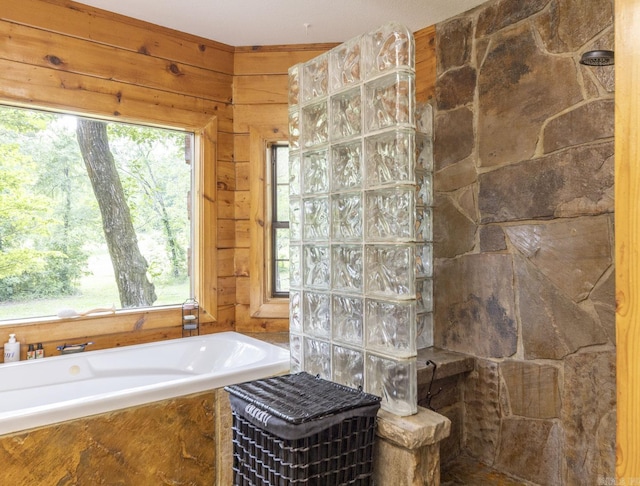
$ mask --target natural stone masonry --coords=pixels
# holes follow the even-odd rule
[[[439,347],[476,356],[476,370],[461,382],[464,406],[444,405],[442,412],[451,417],[456,447],[448,447],[447,454],[459,452],[530,484],[562,486],[592,484],[614,476],[615,442],[615,271],[613,267],[614,155],[614,67],[587,67],[578,63],[583,52],[593,49],[614,49],[613,1],[557,0],[491,0],[473,10],[436,26],[437,73],[434,148],[435,163],[434,260],[434,342]]]

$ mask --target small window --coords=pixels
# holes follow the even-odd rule
[[[68,115],[0,106],[0,320],[54,315],[60,308],[86,309],[114,306],[118,308],[140,308],[181,303],[193,293],[189,269],[192,226],[189,216],[189,200],[193,180],[191,162],[192,133],[83,118]]]
[[[289,179],[288,160],[289,150],[287,144],[278,143],[270,145],[271,185],[271,199],[270,203],[271,223],[271,297],[288,297],[289,293]]]

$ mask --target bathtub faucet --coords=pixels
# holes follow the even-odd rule
[[[86,346],[94,344],[92,342],[86,342],[88,343],[76,344],[66,344],[56,347],[63,355],[68,354],[72,354],[82,352],[84,351]]]

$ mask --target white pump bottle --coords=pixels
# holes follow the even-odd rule
[[[20,343],[16,341],[15,334],[10,334],[8,342],[4,344],[4,362],[6,363],[11,362],[15,362],[20,360]]]

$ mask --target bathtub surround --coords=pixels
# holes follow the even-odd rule
[[[119,484],[132,486],[158,484],[231,484],[231,482],[216,482],[217,474],[224,474],[225,464],[220,465],[219,460],[225,456],[219,456],[216,447],[217,437],[226,430],[218,428],[216,410],[219,401],[227,397],[210,391],[71,421],[0,437],[0,484],[62,485]]]
[[[595,484],[615,474],[615,354],[613,244],[613,67],[592,67],[579,64],[583,51],[613,48],[613,1],[529,0],[523,3],[497,0],[437,25],[437,69],[434,149],[435,163],[434,257],[435,345],[476,357],[476,368],[457,384],[462,401],[437,409],[450,418],[458,446],[448,451],[449,458],[460,452],[505,473],[539,485]]]

